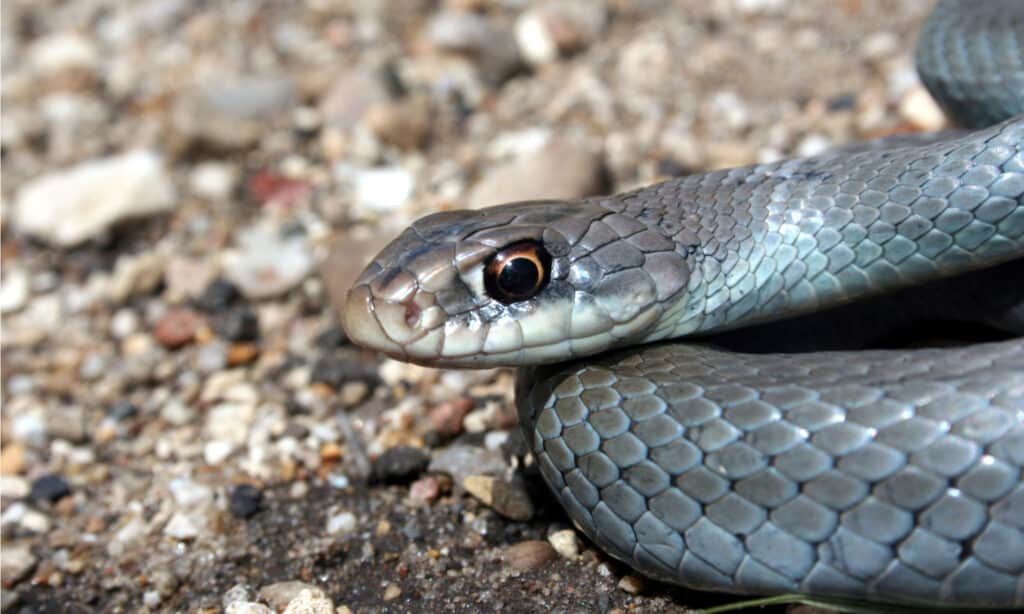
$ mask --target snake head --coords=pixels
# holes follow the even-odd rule
[[[670,301],[685,289],[687,274],[684,258],[670,239],[636,220],[611,211],[593,201],[568,202],[546,201],[503,205],[475,211],[444,212],[421,218],[391,243],[369,265],[349,292],[341,313],[346,331],[354,342],[404,361],[446,367],[487,367],[556,362],[644,339]]]

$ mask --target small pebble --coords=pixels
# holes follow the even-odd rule
[[[71,494],[71,489],[65,478],[56,474],[46,474],[34,480],[31,485],[30,496],[33,500],[40,501],[55,502],[62,498]]]
[[[541,568],[557,558],[558,554],[547,541],[537,540],[527,540],[508,547],[504,550],[503,558],[512,568],[523,571]]]
[[[20,476],[2,475],[0,478],[0,496],[5,500],[14,500],[24,498],[28,496],[31,490],[31,486],[28,480]]]
[[[568,560],[574,560],[578,558],[580,554],[580,542],[576,532],[572,529],[564,529],[555,532],[548,536],[548,541],[560,556]]]
[[[196,300],[196,306],[201,309],[208,312],[215,313],[226,309],[236,303],[241,297],[241,293],[236,285],[226,279],[218,278],[213,280]]]
[[[910,123],[916,128],[923,131],[935,131],[946,127],[946,119],[942,110],[923,86],[917,85],[904,94],[899,103],[899,110],[900,116]]]
[[[426,468],[430,458],[423,450],[409,446],[402,446],[385,451],[372,465],[372,477],[375,482],[389,484],[406,484],[416,479]]]
[[[13,421],[12,435],[14,439],[36,448],[45,446],[49,437],[47,423],[43,416],[34,412],[32,413],[26,413],[16,416]]]
[[[354,514],[350,512],[341,512],[329,516],[326,525],[326,532],[330,535],[347,535],[356,529],[357,525],[357,520]]]
[[[643,578],[630,574],[622,577],[618,583],[618,587],[622,590],[630,594],[635,595],[639,594],[644,590],[645,586]]]
[[[452,401],[446,401],[431,410],[429,416],[432,427],[435,431],[443,436],[450,437],[457,435],[462,431],[462,422],[466,415],[473,410],[475,403],[471,398],[462,398]]]
[[[27,302],[30,295],[29,275],[22,269],[12,268],[4,272],[0,286],[0,313],[8,314],[22,309]]]
[[[324,596],[323,591],[314,585],[294,580],[274,583],[263,587],[259,590],[257,598],[260,602],[265,602],[270,608],[277,612],[283,612],[293,600],[297,599],[301,593],[306,592],[315,595]]]
[[[204,324],[203,318],[189,309],[178,309],[168,313],[158,321],[154,329],[154,335],[161,345],[168,349],[177,349],[193,341],[199,328]]]
[[[139,412],[138,406],[129,401],[123,400],[114,404],[108,411],[108,416],[118,421],[128,420],[137,416]]]
[[[507,482],[487,475],[470,475],[462,482],[465,490],[501,515],[511,520],[524,522],[532,518],[534,511],[534,506],[522,483],[518,481]]]
[[[227,354],[227,366],[232,367],[249,364],[254,361],[259,355],[260,350],[259,345],[249,342],[232,344],[228,349]]]
[[[214,496],[212,489],[205,485],[186,478],[175,478],[169,484],[169,489],[177,507],[184,510],[190,510],[207,505],[212,502]]]
[[[11,586],[29,574],[36,565],[37,560],[28,544],[13,544],[5,538],[4,548],[0,552],[0,572],[5,586]]]
[[[284,614],[336,614],[333,603],[322,591],[318,589],[300,591],[296,597],[290,601],[284,610]]]
[[[278,296],[297,286],[313,271],[315,264],[312,247],[306,237],[302,235],[283,233],[281,229],[265,223],[245,228],[237,234],[237,247],[225,253],[222,260],[226,277],[236,285],[245,297],[255,300]]]
[[[222,605],[226,607],[234,602],[239,602],[250,601],[253,596],[252,588],[246,584],[236,584],[229,589],[224,595],[222,599]]]
[[[201,527],[190,514],[182,512],[176,512],[171,517],[163,529],[164,534],[175,539],[182,540],[191,540],[196,538],[200,534]]]
[[[213,320],[213,328],[222,338],[233,342],[254,341],[259,338],[260,326],[258,317],[252,309],[247,306],[243,306],[220,312]]]
[[[20,474],[25,470],[26,454],[26,449],[23,443],[16,442],[10,442],[5,444],[0,452],[0,475],[8,476]]]
[[[157,591],[145,591],[143,594],[143,603],[146,607],[151,608],[155,608],[160,605],[161,599],[161,594]]]
[[[274,614],[274,610],[263,604],[256,602],[238,600],[230,603],[224,609],[225,614]]]
[[[389,583],[386,587],[383,596],[383,601],[391,601],[398,598],[402,593],[401,589],[397,584],[393,583]]]
[[[441,488],[440,481],[434,476],[424,476],[411,484],[409,493],[409,497],[411,501],[417,504],[429,504],[437,500],[441,493]]]
[[[229,500],[229,508],[233,516],[240,518],[250,518],[258,512],[262,503],[263,497],[263,492],[258,488],[249,484],[240,484],[231,489]]]

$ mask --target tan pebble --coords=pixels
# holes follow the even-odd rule
[[[397,585],[393,583],[389,583],[384,592],[383,599],[385,601],[391,601],[397,598],[401,595],[401,588]]]
[[[87,522],[85,529],[87,533],[99,533],[105,530],[106,526],[105,520],[99,516],[91,516]]]
[[[627,575],[622,577],[618,583],[618,587],[622,590],[630,594],[636,595],[643,591],[644,587],[644,582],[641,577],[633,575]]]
[[[494,485],[497,481],[495,477],[483,475],[471,475],[464,478],[463,485],[466,491],[486,505],[491,506],[494,500],[493,493]]]
[[[407,150],[419,149],[425,144],[429,136],[431,121],[431,111],[426,100],[420,97],[399,101],[384,101],[376,103],[368,109],[364,117],[367,127],[383,142]]]
[[[556,558],[557,554],[547,541],[537,540],[529,540],[512,545],[505,549],[503,556],[504,560],[512,567],[519,570],[528,570],[540,568]]]
[[[506,518],[517,521],[526,521],[532,518],[534,514],[534,507],[532,501],[523,484],[517,481],[509,482],[497,481],[492,489],[493,501],[492,506],[494,510]]]
[[[102,445],[114,440],[118,434],[118,429],[115,423],[102,423],[97,429],[92,438],[94,443]]]
[[[25,464],[26,451],[24,445],[20,443],[7,443],[0,452],[0,475],[16,475],[24,472]]]
[[[121,344],[121,351],[125,358],[141,355],[150,351],[153,347],[153,339],[149,334],[140,332],[130,335],[123,340]]]
[[[553,533],[548,537],[548,541],[559,555],[563,558],[570,560],[574,560],[580,556],[580,543],[575,531],[571,529],[565,529]]]
[[[346,605],[339,605],[336,609],[336,614],[353,614],[353,611]]]
[[[322,460],[331,462],[340,460],[343,456],[343,450],[339,445],[333,442],[326,442],[321,446],[320,455]]]
[[[386,535],[391,531],[391,525],[389,521],[385,520],[378,521],[375,531],[377,536],[381,536]]]
[[[352,407],[362,402],[368,395],[370,391],[369,387],[364,381],[356,381],[343,384],[339,393],[339,399],[343,407]]]
[[[230,366],[237,366],[247,364],[253,361],[259,354],[259,347],[254,343],[236,343],[231,346],[227,355],[227,361]]]

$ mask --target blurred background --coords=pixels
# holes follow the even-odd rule
[[[620,191],[672,176],[816,153],[851,140],[942,128],[946,122],[917,80],[910,57],[916,31],[932,3],[914,1],[670,0],[304,0],[8,0],[2,4],[2,120],[0,126],[2,269],[2,603],[4,611],[279,611],[298,600],[320,610],[535,611],[541,609],[680,611],[706,598],[643,581],[578,539],[529,466],[520,462],[509,371],[440,372],[384,361],[349,345],[331,307],[378,248],[415,218],[430,212],[536,198],[571,198]],[[506,479],[515,466],[524,479]]]

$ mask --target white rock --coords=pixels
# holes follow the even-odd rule
[[[7,501],[26,497],[30,491],[30,485],[27,479],[20,476],[0,476],[0,498]]]
[[[328,517],[326,527],[326,532],[331,535],[344,535],[350,533],[356,529],[357,524],[357,520],[354,514],[350,512],[339,512]]]
[[[548,541],[558,554],[564,558],[570,560],[574,560],[579,557],[580,551],[580,543],[575,531],[571,529],[564,529],[553,533],[548,537]]]
[[[21,309],[26,303],[30,295],[30,282],[28,274],[22,269],[11,267],[5,272],[0,280],[0,313],[10,313]]]
[[[134,310],[127,308],[122,308],[115,312],[110,321],[110,331],[113,336],[118,339],[123,339],[133,334],[139,330],[140,324],[140,319],[138,315]]]
[[[555,60],[559,55],[571,53],[587,47],[598,37],[605,27],[608,15],[602,4],[593,2],[577,0],[558,0],[553,2],[539,3],[519,16],[515,26],[515,37],[521,55],[532,64],[543,64]]]
[[[146,532],[146,524],[139,516],[132,516],[127,522],[116,531],[113,538],[114,542],[125,544],[133,542],[141,538]]]
[[[19,501],[11,504],[0,515],[0,526],[6,534],[9,529],[20,524],[25,516],[29,513],[30,509],[26,504]]]
[[[20,525],[24,530],[38,534],[42,534],[48,532],[51,527],[51,521],[46,515],[36,510],[27,510],[20,520]]]
[[[290,601],[284,611],[284,614],[335,614],[333,602],[320,591],[302,590],[294,599]]]
[[[263,604],[257,602],[245,601],[234,601],[225,608],[225,614],[274,614],[274,610]]]
[[[204,162],[196,166],[189,176],[189,188],[197,196],[213,201],[224,201],[230,197],[237,183],[237,172],[234,166],[225,163],[213,162]]]
[[[146,607],[150,608],[154,608],[160,605],[161,600],[161,596],[159,591],[153,590],[143,592],[143,603]]]
[[[149,150],[135,150],[117,156],[85,162],[67,170],[47,174],[27,184],[18,192],[14,211],[15,223],[22,231],[62,247],[72,246],[96,237],[115,223],[171,210],[176,204],[174,188],[159,156]]]
[[[350,188],[354,205],[358,208],[366,209],[379,213],[385,213],[396,210],[406,204],[413,192],[415,181],[412,173],[399,166],[366,168],[342,163],[335,167],[336,178]]]
[[[106,292],[108,298],[115,303],[121,303],[134,296],[142,295],[152,292],[162,281],[169,255],[161,249],[147,251],[136,255],[123,255],[118,258]]]
[[[12,433],[14,439],[25,443],[34,447],[40,447],[45,446],[48,436],[47,424],[44,415],[34,412],[19,415],[14,418]]]
[[[175,478],[169,483],[168,487],[177,506],[183,509],[193,509],[197,507],[208,505],[213,499],[213,491],[205,485],[196,482],[188,478]]]
[[[558,58],[558,47],[556,42],[543,19],[534,12],[526,12],[516,21],[515,34],[521,55],[529,62],[535,65],[549,63]]]
[[[821,134],[813,133],[803,138],[797,146],[796,151],[797,156],[802,157],[808,157],[817,155],[825,152],[832,147],[832,141],[826,136]]]
[[[198,536],[203,523],[199,522],[192,515],[181,512],[175,512],[162,530],[164,534],[175,539],[184,540],[191,540]]]
[[[946,124],[946,119],[942,110],[923,86],[917,85],[905,93],[900,101],[899,112],[902,117],[916,127],[924,131],[935,131],[944,128]]]
[[[58,33],[41,38],[32,45],[29,51],[29,61],[32,68],[42,75],[47,76],[70,70],[94,71],[99,65],[100,59],[99,52],[91,40],[82,35],[74,33]]]
[[[224,462],[234,452],[236,445],[231,442],[220,440],[214,440],[206,443],[203,449],[203,456],[205,461],[208,465],[215,466]]]
[[[220,440],[237,445],[244,443],[246,439],[255,414],[255,405],[247,403],[224,402],[213,406],[207,413],[205,432],[212,440]]]
[[[36,558],[28,544],[11,545],[6,539],[4,547],[0,552],[0,574],[3,578],[4,583],[9,586],[14,584],[32,570],[36,563]]]
[[[161,408],[160,413],[161,418],[174,426],[182,426],[188,423],[195,417],[196,413],[191,407],[179,399],[173,398],[167,401]]]
[[[282,236],[280,232],[269,224],[257,224],[240,232],[237,238],[237,248],[225,253],[222,260],[223,269],[226,277],[236,284],[246,297],[252,299],[262,299],[279,295],[297,286],[311,273],[315,265],[312,249],[306,237],[301,235]]]

